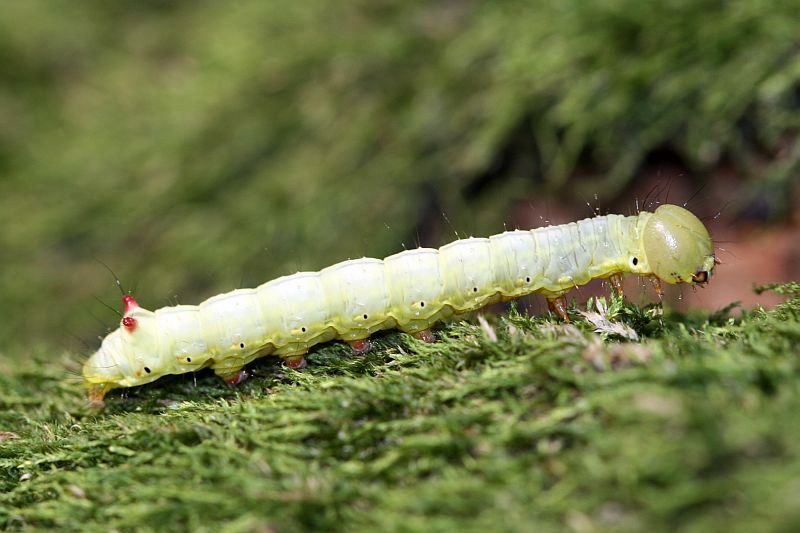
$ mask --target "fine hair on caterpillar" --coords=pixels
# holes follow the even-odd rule
[[[545,296],[551,309],[567,321],[565,293],[594,279],[607,279],[620,292],[624,273],[651,277],[659,290],[659,281],[700,285],[709,281],[715,266],[714,246],[706,228],[694,214],[679,205],[663,204],[652,212],[643,211],[634,216],[604,215],[566,224],[506,232],[486,238],[461,238],[438,249],[420,248],[406,250],[383,259],[363,258],[341,262],[317,272],[301,272],[272,280],[253,289],[239,289],[210,298],[199,305],[175,305],[151,311],[140,307],[132,295],[121,289],[124,310],[119,327],[103,338],[100,348],[84,363],[83,374],[91,403],[100,406],[109,390],[146,384],[166,375],[192,372],[209,367],[228,384],[237,384],[246,377],[244,367],[256,358],[269,355],[280,356],[292,369],[304,366],[304,356],[314,345],[336,339],[349,342],[357,354],[369,349],[368,337],[376,331],[395,328],[432,342],[431,326],[450,316],[475,310],[488,304],[535,293]]]

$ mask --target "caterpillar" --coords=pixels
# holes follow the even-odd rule
[[[450,243],[439,249],[421,248],[407,250],[384,259],[364,258],[344,261],[317,272],[301,272],[272,280],[254,289],[240,289],[214,296],[198,305],[176,305],[152,311],[140,307],[132,295],[123,295],[124,312],[119,327],[104,338],[99,349],[84,362],[83,373],[90,404],[102,406],[105,395],[112,389],[142,385],[169,374],[193,372],[208,367],[229,384],[237,384],[245,378],[244,366],[260,356],[273,355],[282,357],[286,365],[296,369],[305,365],[304,355],[316,344],[336,339],[348,341],[357,353],[368,349],[368,337],[379,330],[395,328],[432,342],[431,326],[449,316],[474,310],[494,302],[536,293],[546,296],[550,308],[567,321],[565,293],[596,278],[606,278],[620,292],[622,275],[629,273],[651,277],[660,295],[660,282],[702,284],[709,280],[716,264],[712,240],[704,224],[685,208],[665,203],[653,212],[643,211],[634,216],[604,215],[562,225],[504,232],[487,238],[465,238]]]

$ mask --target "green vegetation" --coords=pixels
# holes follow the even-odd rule
[[[94,339],[118,320],[102,303],[117,307],[116,287],[99,260],[109,265],[145,307],[197,302],[219,292],[362,255],[381,257],[418,243],[439,246],[453,233],[484,235],[520,224],[519,207],[535,201],[582,206],[600,193],[599,207],[634,208],[628,189],[654,154],[670,153],[697,187],[721,169],[745,185],[729,212],[742,213],[754,205],[761,219],[780,219],[790,211],[800,160],[800,0],[664,0],[501,0],[496,2],[207,0],[175,1],[25,0],[0,5],[0,527],[92,530],[173,529],[255,531],[315,529],[460,530],[600,529],[793,530],[800,524],[800,441],[798,359],[800,299],[796,283],[773,288],[789,300],[774,310],[663,315],[611,300],[602,316],[574,314],[574,327],[513,314],[445,326],[436,345],[424,345],[396,332],[380,336],[374,352],[355,358],[340,344],[315,350],[308,369],[295,373],[268,359],[255,364],[251,380],[232,390],[205,373],[168,379],[112,398],[103,414],[87,411],[77,376],[67,377],[97,342],[81,346],[70,339]]]
[[[368,356],[352,357],[344,345],[330,345],[315,352],[304,372],[285,370],[270,360],[255,366],[253,378],[232,390],[208,374],[166,380],[111,398],[105,414],[86,412],[76,384],[65,384],[60,368],[39,358],[2,371],[0,427],[14,430],[0,445],[0,522],[9,528],[171,529],[216,530],[224,523],[230,531],[347,530],[529,530],[532,523],[548,529],[715,530],[794,529],[800,524],[796,489],[800,471],[800,434],[797,343],[800,338],[800,285],[781,287],[793,297],[772,311],[756,310],[733,320],[724,314],[659,317],[657,306],[641,309],[613,298],[604,313],[608,322],[629,327],[645,337],[641,343],[619,342],[575,313],[573,326],[511,313],[482,324],[454,323],[439,331],[440,341],[429,346],[398,333],[386,334]]]
[[[113,282],[95,258],[110,265],[147,308],[157,308],[176,298],[190,304],[240,285],[251,286],[299,269],[315,270],[349,257],[382,257],[421,240],[436,247],[452,239],[452,231],[483,236],[520,223],[513,210],[535,199],[581,206],[579,214],[590,215],[584,204],[600,194],[600,207],[630,212],[635,200],[625,189],[651,152],[669,150],[682,160],[696,190],[720,163],[737,171],[751,191],[728,207],[730,214],[757,197],[758,212],[775,218],[787,210],[800,158],[798,88],[800,84],[800,0],[671,0],[662,2],[557,0],[451,1],[238,1],[130,2],[30,0],[0,4],[0,301],[7,312],[0,321],[1,345],[28,348],[31,339],[95,338],[113,318],[93,297],[116,303]],[[713,215],[716,208],[701,204],[700,215]],[[431,221],[445,228],[431,235]]]

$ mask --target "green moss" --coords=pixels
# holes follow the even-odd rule
[[[639,343],[603,341],[588,320],[565,325],[512,312],[484,324],[454,323],[440,330],[436,344],[424,344],[398,333],[383,334],[370,354],[356,358],[338,343],[315,350],[305,371],[290,371],[268,360],[254,366],[254,377],[234,390],[207,374],[169,379],[110,397],[105,413],[86,410],[77,383],[65,383],[58,368],[33,359],[2,373],[0,428],[17,434],[0,444],[0,519],[7,528],[138,529],[258,530],[262,529],[389,530],[528,530],[533,523],[547,529],[757,529],[767,523],[790,529],[800,521],[794,494],[800,468],[797,340],[800,336],[800,300],[795,296],[774,310],[748,312],[737,318],[705,315],[652,317],[660,326],[653,329],[641,318],[653,314],[612,297],[605,317],[633,328],[644,338]]]
[[[515,225],[514,207],[532,197],[580,204],[602,191],[604,204],[620,197],[650,153],[669,149],[699,181],[719,164],[732,165],[749,187],[739,207],[756,197],[772,219],[787,213],[800,157],[798,140],[798,0],[676,0],[646,5],[638,0],[455,2],[163,2],[31,1],[0,4],[0,527],[87,530],[430,530],[631,529],[797,529],[798,506],[797,283],[772,288],[790,299],[773,310],[676,315],[604,300],[606,322],[572,311],[573,327],[511,313],[480,326],[473,322],[445,326],[436,345],[424,345],[396,332],[380,336],[372,354],[354,358],[339,344],[318,349],[302,373],[261,360],[244,386],[231,390],[207,374],[176,377],[111,397],[103,414],[87,410],[75,370],[96,342],[60,348],[70,336],[93,339],[118,319],[99,303],[117,300],[113,281],[96,259],[108,263],[148,309],[175,301],[198,302],[212,294],[351,257],[382,256],[416,244],[441,245],[456,231],[483,236]]]
[[[521,223],[512,214],[532,198],[581,206],[600,193],[603,208],[616,200],[623,211],[635,209],[627,187],[650,153],[669,150],[683,163],[698,186],[717,164],[732,164],[749,188],[728,209],[735,211],[758,197],[759,212],[774,219],[787,212],[800,152],[792,134],[800,123],[795,91],[800,79],[798,48],[800,2],[677,0],[650,5],[634,0],[605,2],[507,0],[482,4],[409,1],[398,3],[304,1],[300,3],[241,1],[234,7],[220,2],[54,2],[35,0],[0,4],[0,212],[0,298],[9,312],[0,323],[2,345],[28,346],[28,339],[95,338],[113,318],[93,297],[115,302],[114,283],[95,259],[108,263],[149,309],[177,298],[189,304],[238,286],[252,286],[299,269],[318,269],[348,257],[383,256],[417,244],[443,245],[455,231],[484,236]]]

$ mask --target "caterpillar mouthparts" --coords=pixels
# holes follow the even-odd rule
[[[83,372],[90,403],[100,406],[109,390],[146,384],[168,374],[180,374],[210,367],[230,385],[245,380],[244,366],[256,358],[272,354],[283,358],[288,367],[299,368],[305,365],[304,355],[314,345],[334,339],[348,341],[356,354],[369,350],[368,336],[379,330],[395,328],[432,343],[431,326],[453,314],[471,311],[497,301],[539,292],[547,298],[550,309],[567,321],[565,293],[596,278],[608,278],[615,289],[622,291],[621,276],[628,273],[651,277],[661,295],[660,282],[707,284],[717,263],[712,241],[703,223],[687,209],[666,203],[652,212],[641,212],[636,216],[605,215],[562,225],[506,232],[486,238],[459,239],[439,249],[421,248],[404,251],[383,259],[366,258],[344,261],[317,272],[300,272],[273,280],[253,289],[239,289],[213,297],[196,306],[178,305],[151,311],[140,307],[132,295],[123,295],[124,314],[118,328],[105,337],[99,349],[84,363]]]

